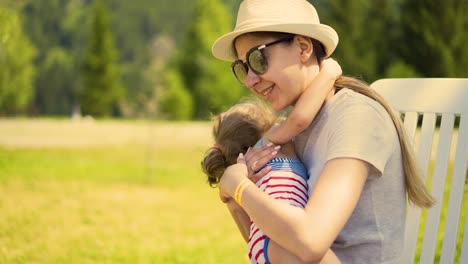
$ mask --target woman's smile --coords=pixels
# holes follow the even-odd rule
[[[274,88],[274,85],[272,85],[268,87],[267,88],[257,92],[262,95],[266,100],[269,95],[270,95]]]

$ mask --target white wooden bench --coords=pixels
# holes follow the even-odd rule
[[[462,248],[460,256],[456,256],[457,239],[460,235],[459,225],[462,214],[462,207],[467,208],[468,201],[463,200],[466,182],[468,153],[468,79],[432,78],[412,78],[408,79],[382,79],[372,83],[371,87],[384,97],[395,109],[404,115],[404,125],[409,136],[414,139],[418,133],[417,157],[425,176],[426,181],[431,180],[429,184],[431,193],[436,199],[436,205],[428,210],[422,240],[422,245],[419,263],[434,263],[439,238],[438,233],[441,216],[441,211],[444,199],[448,199],[445,223],[443,241],[441,246],[440,263],[468,263],[468,216],[464,222],[464,234],[462,241],[458,241],[458,246]],[[421,219],[421,209],[412,206],[408,209],[405,236],[405,249],[403,256],[402,263],[414,263]],[[444,189],[447,176],[447,171],[452,161],[452,170],[449,193],[444,198]],[[430,171],[429,166],[432,158],[434,164],[432,177],[428,175]],[[417,132],[418,120],[422,117],[422,128]],[[454,126],[457,117],[460,121],[457,130]],[[441,121],[439,129],[436,124],[439,117]],[[456,141],[452,142],[453,135],[457,135]],[[438,144],[434,149],[433,144]]]

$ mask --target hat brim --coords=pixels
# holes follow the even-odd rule
[[[328,58],[334,51],[338,43],[338,36],[335,30],[329,26],[324,24],[307,24],[289,23],[287,24],[271,24],[262,26],[258,26],[234,31],[226,34],[218,38],[214,43],[212,47],[212,53],[216,58],[227,61],[233,61],[237,59],[237,56],[235,51],[234,42],[235,38],[246,33],[255,32],[282,32],[306,36],[318,40],[324,45],[327,56]]]

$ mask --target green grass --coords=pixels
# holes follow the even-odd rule
[[[65,120],[22,120],[0,120],[0,263],[226,263],[247,263],[246,246],[228,212],[217,196],[217,192],[206,184],[205,177],[200,170],[200,160],[204,150],[211,144],[210,123],[155,123],[149,126],[146,122],[124,121],[72,122]],[[465,196],[462,211],[467,212],[468,189],[465,184]],[[438,232],[443,237],[443,229]]]
[[[196,134],[192,144],[186,144],[187,129],[181,129],[180,135],[173,133],[175,128],[186,128],[183,124],[155,124],[154,129],[154,142],[145,145],[145,140],[129,144],[124,140],[113,145],[71,146],[67,145],[59,147],[50,139],[48,134],[39,132],[38,141],[50,142],[25,148],[19,141],[20,147],[0,147],[0,263],[246,263],[246,247],[236,227],[224,205],[220,202],[216,191],[208,186],[200,169],[200,157],[210,141],[210,124],[196,124],[204,138]],[[128,134],[132,139],[138,131],[146,131],[145,124],[137,124]],[[34,130],[20,130],[21,138],[12,136],[12,140],[26,140],[23,136],[30,133],[34,137]],[[102,126],[94,127],[98,135]],[[52,121],[51,133],[55,133]]]
[[[441,214],[440,221],[438,229],[438,237],[439,241],[436,243],[436,253],[434,257],[434,263],[440,263],[440,257],[442,250],[443,243],[446,218],[448,207],[448,195],[450,191],[451,182],[452,168],[453,164],[449,163],[449,166],[447,172],[447,176],[444,187],[444,199],[441,201],[436,201],[442,203],[441,210]],[[461,251],[461,247],[463,238],[465,221],[467,216],[466,213],[468,209],[468,184],[465,183],[464,188],[464,192],[462,205],[460,209],[461,214],[459,220],[457,241],[455,259],[455,263],[461,263],[460,259]],[[422,246],[422,240],[424,233],[424,229],[426,225],[425,219],[427,214],[427,208],[422,211],[422,216],[420,224],[418,240],[417,246],[417,250],[415,256],[415,263],[419,263]],[[429,175],[431,175],[433,168],[433,164],[430,164],[429,169]],[[429,183],[431,180],[429,177]]]

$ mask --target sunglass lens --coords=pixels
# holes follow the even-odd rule
[[[249,54],[248,59],[248,61],[251,68],[256,74],[264,74],[267,70],[267,61],[262,52],[263,51],[258,50],[254,50]]]
[[[234,74],[240,83],[245,83],[246,78],[247,74],[247,65],[245,65],[242,61],[238,60],[239,61],[234,62],[233,66],[232,64],[232,69]]]

